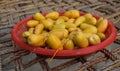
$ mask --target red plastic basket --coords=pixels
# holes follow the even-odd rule
[[[105,40],[100,43],[96,45],[87,47],[88,48],[84,48],[80,49],[82,48],[71,50],[59,50],[55,57],[56,58],[69,58],[78,57],[89,54],[93,53],[104,48],[108,46],[115,40],[117,33],[116,29],[115,28],[112,24],[112,23],[109,22],[108,25],[107,31],[105,33],[107,37]],[[16,24],[13,29],[11,35],[14,42],[19,46],[25,49],[40,55],[43,56],[48,57],[52,57],[56,50],[50,49],[41,48],[37,47],[38,48],[29,45],[23,41],[23,39],[21,35],[23,32],[27,30],[26,22],[32,19],[33,19],[33,17],[29,17],[27,18],[26,18]],[[93,15],[97,20],[99,17],[95,15]],[[60,16],[61,15],[65,12],[59,12]],[[80,12],[81,15],[83,15],[86,13]],[[43,15],[45,15],[44,13]]]

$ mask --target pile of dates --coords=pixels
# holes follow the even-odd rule
[[[61,15],[60,16],[59,12],[53,11],[55,12],[46,13],[48,14],[44,15],[40,13],[35,13],[32,20],[30,20],[26,23],[28,30],[23,32],[22,35],[23,38],[26,43],[32,46],[41,47],[51,49],[68,50],[70,50],[80,48],[84,48],[95,45],[101,43],[104,39],[105,41],[106,37],[104,33],[106,30],[108,26],[108,20],[101,17],[102,18],[96,19],[92,14],[88,13],[87,13],[83,15],[82,16],[78,10],[70,10],[65,12]]]

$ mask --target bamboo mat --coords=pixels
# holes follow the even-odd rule
[[[20,48],[13,43],[15,42],[12,41],[10,33],[11,33],[11,30],[16,23],[25,18],[32,15],[36,12],[44,12],[59,11],[63,11],[73,9],[77,9],[77,10],[89,13],[96,14],[105,18],[114,23],[115,27],[116,27],[118,32],[120,31],[120,0],[0,0],[0,71],[120,71],[120,67],[119,69],[120,63],[120,38],[119,36],[120,34],[118,34],[118,38],[112,44],[106,48],[102,50],[87,56],[82,57],[78,58],[68,59],[54,59],[52,63],[51,64],[47,64],[48,59],[38,56],[35,54]]]

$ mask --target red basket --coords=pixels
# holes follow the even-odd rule
[[[78,57],[89,54],[93,53],[106,47],[112,43],[115,39],[117,34],[117,32],[115,28],[112,24],[112,23],[109,22],[108,25],[107,31],[105,33],[107,37],[105,40],[100,43],[96,45],[87,47],[88,48],[84,48],[80,49],[82,48],[71,50],[59,50],[55,57],[56,58],[69,58]],[[40,55],[43,56],[48,57],[52,57],[56,50],[50,49],[40,48],[36,47],[38,48],[29,45],[23,41],[23,39],[21,35],[23,32],[27,30],[26,22],[32,19],[33,19],[33,17],[30,17],[26,18],[16,24],[13,29],[11,34],[12,36],[13,41],[19,46],[25,49]],[[95,15],[93,15],[97,20],[99,17]],[[61,15],[65,12],[59,12],[60,16]],[[79,14],[83,15],[86,14],[82,12]]]

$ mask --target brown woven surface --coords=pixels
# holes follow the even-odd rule
[[[99,15],[109,19],[110,21],[114,23],[114,24],[118,30],[119,33],[120,25],[120,0],[0,0],[0,71],[43,71],[120,71],[120,67],[119,69],[120,63],[120,39],[119,35],[115,42],[106,48],[102,50],[87,56],[82,57],[78,58],[68,59],[54,59],[52,63],[48,65],[47,62],[49,60],[42,57],[41,57],[22,49],[15,45],[11,39],[10,33],[13,26],[19,21],[29,16],[34,14],[36,12],[45,12],[66,10],[73,9],[77,9],[81,11]]]

